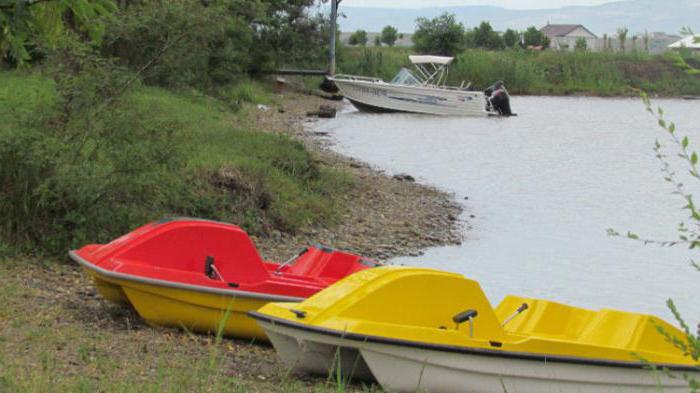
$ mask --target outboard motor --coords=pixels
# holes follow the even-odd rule
[[[495,84],[487,88],[484,92],[487,98],[487,110],[496,112],[502,116],[514,116],[511,110],[510,103],[510,97],[502,81],[497,81]]]

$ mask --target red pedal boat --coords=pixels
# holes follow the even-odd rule
[[[174,326],[200,332],[221,332],[229,336],[266,339],[265,334],[246,313],[257,309],[269,302],[298,302],[355,272],[379,265],[376,261],[322,246],[308,247],[284,263],[279,264],[263,260],[246,232],[234,225],[200,219],[167,219],[145,225],[107,244],[90,244],[69,253],[71,258],[83,266],[92,277],[99,292],[106,298],[114,302],[131,304],[143,319],[154,325]]]

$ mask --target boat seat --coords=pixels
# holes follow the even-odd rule
[[[604,309],[597,313],[580,336],[580,342],[595,345],[618,348],[622,348],[630,352],[655,352],[668,351],[672,344],[668,343],[663,335],[659,334],[658,329],[660,327],[669,333],[677,329],[657,317],[621,311]]]
[[[123,260],[133,263],[140,261],[148,261],[149,266],[205,275],[205,264],[208,258],[213,258],[216,270],[224,281],[236,283],[251,283],[264,281],[269,277],[269,273],[251,240],[245,232],[236,227],[214,223],[198,222],[198,225],[186,226],[173,226],[165,227],[162,232],[155,232],[147,239],[131,247],[118,257]]]
[[[359,270],[363,270],[364,266],[357,263],[361,257],[325,247],[319,246],[312,248],[297,261],[289,267],[288,272],[295,275],[315,277],[322,279],[335,281],[340,278]]]
[[[524,303],[528,304],[528,309],[513,319],[504,327],[506,332],[518,335],[537,336],[573,340],[578,337],[596,313],[592,311],[565,305],[560,303],[550,301],[513,296],[509,295],[499,304],[495,311],[498,318],[501,323],[514,313],[514,311]]]

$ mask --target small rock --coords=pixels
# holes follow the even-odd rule
[[[392,176],[396,180],[410,182],[415,182],[415,178],[412,176],[408,174],[402,173]]]
[[[336,109],[333,107],[329,105],[321,105],[318,111],[315,111],[307,112],[307,116],[311,117],[314,116],[321,118],[335,118],[336,116]]]

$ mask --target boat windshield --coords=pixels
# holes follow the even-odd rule
[[[421,85],[420,80],[413,75],[408,69],[402,68],[396,76],[392,79],[391,84],[408,85],[414,86]]]

